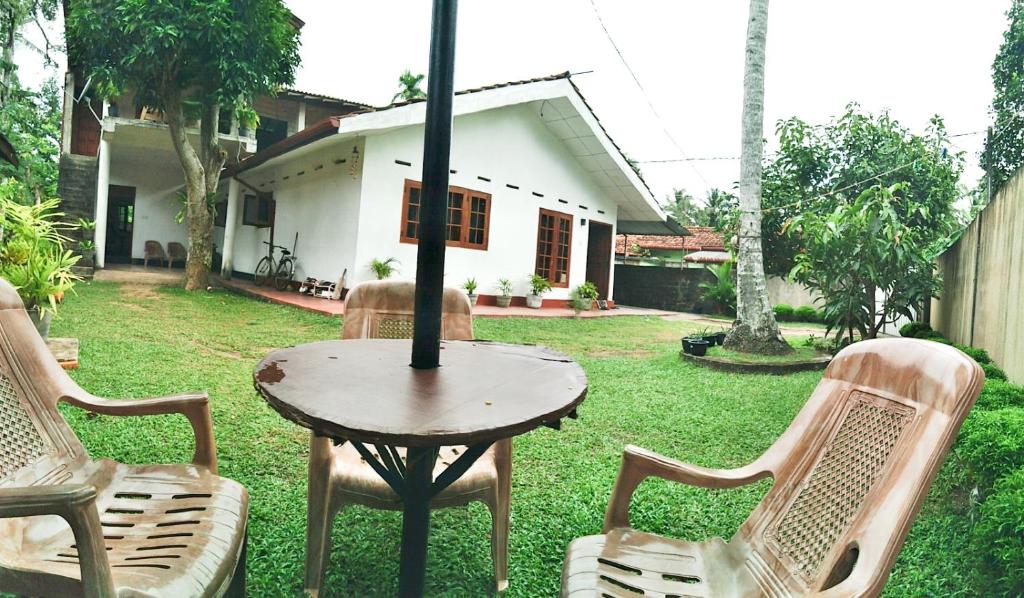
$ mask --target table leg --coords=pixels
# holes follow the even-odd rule
[[[427,542],[429,533],[430,505],[433,494],[433,470],[438,452],[437,447],[407,449],[403,520],[399,580],[399,596],[403,598],[408,597],[419,597],[423,595],[427,550]]]

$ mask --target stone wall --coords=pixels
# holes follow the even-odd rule
[[[75,224],[80,219],[95,220],[95,210],[97,175],[97,157],[67,154],[60,157],[58,188],[58,195],[61,199],[61,209],[65,214],[65,220]],[[82,238],[81,231],[75,230],[69,235],[77,240]]]
[[[630,306],[700,313],[712,312],[714,307],[701,300],[702,290],[698,287],[701,282],[715,283],[715,277],[705,269],[688,268],[684,269],[652,266],[640,266],[617,264],[615,268],[614,298],[617,304]]]

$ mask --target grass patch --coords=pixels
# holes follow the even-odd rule
[[[713,467],[735,467],[754,460],[786,428],[820,378],[820,371],[780,377],[716,372],[679,361],[679,338],[699,328],[689,323],[645,317],[585,319],[476,319],[476,336],[497,341],[544,344],[574,356],[588,373],[590,390],[576,421],[568,420],[560,431],[541,428],[515,439],[510,548],[510,597],[557,596],[564,550],[573,537],[599,533],[624,444],[635,443],[678,459]],[[71,375],[90,392],[107,397],[139,397],[202,389],[209,390],[222,475],[241,481],[251,492],[249,590],[251,596],[302,596],[308,433],[277,415],[253,392],[252,371],[259,358],[274,348],[339,337],[340,319],[253,300],[225,292],[191,293],[171,288],[138,287],[96,282],[79,285],[53,324],[53,335],[80,338],[82,366]],[[352,507],[336,518],[324,596],[391,596],[396,594],[401,514]],[[736,490],[711,491],[651,480],[638,489],[632,509],[634,525],[643,530],[692,540],[732,535],[768,489],[768,482]],[[434,512],[428,560],[427,595],[468,597],[488,595],[492,587],[488,510],[481,505]],[[81,410],[61,408],[93,456],[133,463],[188,461],[193,447],[190,428],[183,417],[87,418]],[[961,548],[954,525],[957,516],[939,499],[930,500],[901,556],[887,595],[952,595],[963,591]]]
[[[811,347],[800,346],[795,343],[793,339],[787,339],[793,347],[794,352],[787,355],[758,355],[729,350],[720,346],[708,347],[707,356],[724,359],[729,361],[741,363],[765,363],[782,364],[807,361],[822,357],[822,353]]]

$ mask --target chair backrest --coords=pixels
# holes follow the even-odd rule
[[[176,260],[183,260],[187,259],[187,249],[180,243],[171,241],[167,245],[167,249],[169,257]]]
[[[66,374],[49,351],[30,320],[16,291],[7,281],[0,279],[0,487],[36,484],[59,484],[71,478],[75,462],[81,463],[88,457],[84,449],[56,408],[58,400],[66,394],[85,394]]]
[[[411,338],[413,334],[413,322],[415,287],[414,282],[394,281],[372,281],[359,284],[348,293],[345,305],[342,333],[342,339],[374,338],[391,339]],[[473,340],[472,308],[466,295],[457,289],[445,287],[444,291],[442,313],[442,338],[448,340]]]
[[[147,257],[157,257],[164,258],[166,255],[162,246],[158,241],[152,240],[147,240],[144,244],[144,252]]]
[[[818,591],[842,585],[837,595],[874,595],[880,592],[931,482],[984,382],[983,372],[975,362],[953,347],[928,341],[901,338],[859,342],[841,351],[830,363],[820,384],[787,430],[753,467],[770,472],[776,482],[731,542],[746,545],[746,567],[762,588],[772,588],[771,596]]]

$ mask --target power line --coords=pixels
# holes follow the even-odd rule
[[[620,59],[622,63],[633,79],[649,107],[659,123],[666,136],[679,152],[690,166],[708,187],[712,187],[710,183],[698,169],[687,159],[687,154],[665,126],[664,121],[653,104],[648,94],[635,73],[626,60],[623,54],[618,47],[604,23],[596,5],[595,0],[590,0],[591,5],[598,22],[605,34],[608,40]]]

